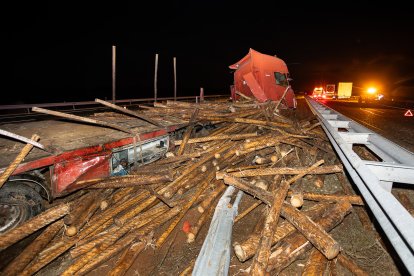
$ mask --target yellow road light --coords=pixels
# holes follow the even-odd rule
[[[373,94],[377,92],[377,89],[373,87],[371,87],[367,89],[367,91],[369,94]]]

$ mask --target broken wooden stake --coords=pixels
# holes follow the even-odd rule
[[[5,170],[0,176],[0,189],[6,181],[7,181],[10,176],[29,153],[33,147],[33,146],[34,145],[29,143],[24,146],[20,152],[13,161],[9,165]],[[36,134],[34,134],[30,139],[36,142],[41,138]]]

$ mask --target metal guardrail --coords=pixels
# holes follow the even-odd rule
[[[93,101],[80,101],[78,102],[71,102],[49,103],[29,104],[7,105],[0,105],[0,110],[10,110],[23,109],[27,109],[31,110],[31,108],[36,107],[43,107],[41,108],[50,107],[71,107],[76,108],[74,107],[79,106],[96,105],[101,106],[101,104],[97,102]],[[148,102],[153,102],[156,98],[141,98],[139,99],[130,99],[116,100],[115,103],[118,104],[128,104],[132,105],[133,103]],[[182,96],[180,97],[176,97],[177,100],[187,100],[192,99],[197,100],[200,96]],[[225,95],[205,95],[204,98],[217,98],[227,96]],[[174,97],[166,97],[162,98],[157,98],[157,101],[168,100],[174,100]],[[107,101],[112,103],[112,100],[107,100]]]
[[[414,219],[399,201],[392,195],[391,190],[394,182],[409,184],[414,184],[414,154],[348,118],[336,111],[306,96],[307,104],[320,121],[323,128],[344,165],[384,232],[410,274],[414,275]],[[383,160],[379,162],[362,160],[352,149],[352,144],[363,144]]]

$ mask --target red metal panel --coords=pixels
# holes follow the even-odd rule
[[[19,165],[13,173],[12,175],[17,175],[22,173],[25,172],[40,168],[45,167],[51,166],[55,161],[56,156],[50,156],[48,157],[42,158],[40,159],[25,163]]]
[[[74,190],[81,187],[68,187],[73,183],[77,181],[103,177],[109,176],[109,160],[112,152],[107,152],[103,155],[98,155],[79,157],[73,159],[67,160],[62,161],[55,164],[51,175],[52,193],[54,196],[61,195],[65,190],[69,191]]]
[[[268,98],[266,94],[265,94],[263,90],[260,86],[256,79],[251,72],[249,73],[244,75],[243,78],[246,82],[255,98],[261,102],[263,102],[267,100]]]

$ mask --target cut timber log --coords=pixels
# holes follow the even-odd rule
[[[153,235],[149,235],[149,236],[141,240],[132,243],[123,253],[115,265],[108,274],[108,276],[121,276],[125,275],[125,274],[132,265],[135,260],[140,253],[144,250],[148,243],[150,243]]]
[[[347,201],[351,203],[353,205],[364,205],[364,203],[361,197],[356,195],[346,195],[326,194],[313,193],[307,192],[303,192],[302,194],[303,198],[307,200],[318,201],[336,202],[343,201]],[[287,196],[293,196],[293,192],[289,191]]]
[[[223,179],[225,184],[233,186],[251,195],[256,198],[258,198],[268,205],[271,205],[273,201],[273,197],[272,193],[262,189],[255,186],[243,179],[234,177],[230,175],[224,173],[224,175]]]
[[[252,169],[243,171],[228,173],[230,175],[236,177],[245,177],[258,176],[275,175],[280,174],[293,175],[302,174],[308,169],[305,167],[300,167],[292,168],[286,167],[284,168],[272,168]],[[326,166],[319,167],[306,174],[329,174],[333,173],[342,172],[343,168],[338,165],[330,165]],[[223,179],[224,172],[216,172],[216,179]]]
[[[311,243],[299,232],[295,232],[280,242],[279,246],[275,248],[275,249],[270,256],[269,260],[269,264],[266,271],[278,274],[283,269],[289,265],[300,256],[313,247]],[[352,209],[352,205],[348,204],[350,203],[345,201],[336,204],[332,209],[327,212],[328,214],[321,218],[314,220],[327,232],[328,232],[342,222],[344,218]]]
[[[153,208],[143,213],[136,217],[132,220],[126,225],[121,228],[118,231],[114,231],[103,237],[101,237],[100,241],[94,245],[98,245],[83,253],[82,258],[77,258],[61,275],[70,275],[77,274],[77,271],[84,267],[84,266],[90,262],[105,250],[114,244],[120,238],[133,228],[138,229],[144,226],[150,222],[157,219],[162,213],[166,213],[169,209],[167,206],[163,205],[162,206]],[[72,256],[73,251],[72,249],[71,254]]]
[[[293,207],[298,208],[302,207],[303,203],[304,203],[303,196],[302,192],[293,192],[291,196],[290,202]]]
[[[69,213],[70,209],[70,204],[63,203],[51,208],[32,218],[28,220],[19,226],[6,232],[0,236],[0,251],[19,241],[47,225],[59,219]]]
[[[160,226],[178,214],[181,209],[178,205],[165,213],[161,215],[152,221],[146,226],[136,231],[132,231],[123,237],[114,244],[106,248],[100,248],[98,252],[100,254],[95,258],[91,259],[90,261],[77,271],[76,275],[84,275],[101,264],[113,257],[139,237],[146,235]]]
[[[354,275],[359,276],[368,276],[369,274],[361,268],[352,260],[346,256],[342,253],[338,255],[337,259],[340,264],[348,270]]]
[[[85,200],[80,201],[72,211],[71,209],[71,213],[65,217],[65,219],[70,215],[70,226],[65,231],[66,236],[73,236],[78,233],[83,226],[87,223],[95,212],[100,206],[102,201],[104,201],[112,192],[112,190],[96,190],[98,191],[93,191],[82,198]],[[67,223],[67,220],[65,220],[65,223]]]
[[[283,216],[291,223],[328,259],[331,260],[339,254],[340,247],[338,243],[320,226],[313,221],[307,216],[289,204],[285,203],[284,202],[283,207],[284,207],[281,212],[282,216]]]
[[[33,107],[32,110],[33,111],[50,115],[52,115],[69,119],[77,121],[89,123],[106,127],[109,127],[129,134],[136,135],[132,131],[123,127],[121,127],[116,124],[111,123],[103,121],[101,121],[89,118],[61,112],[50,110],[37,107]]]
[[[323,276],[325,272],[327,265],[328,261],[323,254],[321,254],[315,247],[311,252],[309,257],[306,263],[305,264],[302,274],[302,276]]]
[[[44,249],[47,245],[63,227],[63,220],[59,220],[48,226],[34,241],[33,241],[11,262],[7,266],[2,272],[3,275],[8,275],[10,276],[19,275],[23,270],[36,256],[40,251]]]
[[[79,181],[74,185],[83,185],[81,186],[89,185],[85,188],[92,189],[99,189],[116,188],[133,187],[142,185],[146,185],[162,183],[169,182],[173,180],[172,175],[168,174],[163,175],[132,175],[118,176],[100,179],[93,179],[85,181]]]
[[[278,189],[274,193],[274,198],[270,209],[265,221],[258,247],[253,262],[251,266],[251,273],[254,275],[265,275],[265,272],[270,254],[270,252],[273,235],[276,229],[283,202],[287,194],[290,184],[286,181],[282,181],[282,182]]]
[[[156,242],[156,245],[158,248],[162,246],[166,239],[175,228],[176,226],[181,220],[190,208],[194,203],[206,189],[210,183],[214,176],[214,171],[212,171],[206,178],[203,183],[200,184],[197,191],[193,197],[184,205],[181,211],[178,216],[174,219],[170,225],[166,230],[158,239]]]
[[[253,275],[264,275],[267,267],[269,258],[273,235],[276,229],[280,213],[290,185],[298,180],[308,173],[315,169],[320,165],[324,163],[324,160],[320,160],[308,168],[302,173],[295,176],[286,181],[282,181],[282,182],[278,189],[274,191],[274,195],[271,207],[268,215],[266,219],[259,243],[259,245],[252,264],[251,267],[251,271]]]
[[[233,246],[236,255],[241,262],[244,262],[249,259],[255,254],[257,247],[259,241],[261,236],[257,234],[253,234],[248,237],[244,242],[234,242]],[[272,242],[272,246],[297,230],[292,224],[287,221],[284,221],[278,226],[273,235]],[[328,204],[318,204],[313,206],[307,210],[302,212],[313,219],[320,217],[325,213],[325,211],[332,206]]]
[[[207,211],[203,211],[202,215],[200,217],[197,221],[196,224],[191,227],[191,231],[188,233],[187,234],[187,242],[190,243],[194,242],[200,230],[208,219],[210,218],[215,209],[215,206],[211,204],[204,208],[205,210],[207,207]],[[216,198],[215,196],[213,200],[213,201],[209,203],[213,203]],[[223,187],[225,187],[224,184]]]
[[[276,127],[291,127],[291,124],[275,122],[271,122],[253,119],[243,118],[222,117],[214,116],[205,116],[201,117],[200,115],[200,119],[202,119],[210,121],[221,121],[239,123],[250,124],[259,126]]]
[[[199,109],[197,106],[191,116],[189,123],[189,126],[187,127],[185,132],[183,136],[183,140],[182,143],[177,151],[177,156],[181,156],[184,152],[185,147],[189,139],[193,129],[195,125],[196,119],[198,115],[199,111]]]
[[[222,140],[240,140],[248,138],[257,136],[257,132],[253,133],[233,134],[224,134],[213,136],[199,137],[201,138],[194,138],[188,139],[187,144],[201,143],[204,142]],[[174,145],[178,146],[179,144],[180,146],[183,141],[184,140],[176,140],[178,141],[174,141]]]
[[[96,98],[95,101],[100,103],[104,105],[119,111],[133,116],[148,122],[154,125],[159,127],[163,127],[160,123],[145,116],[141,114],[139,114],[133,111],[129,110],[125,108],[120,107],[114,104]]]

